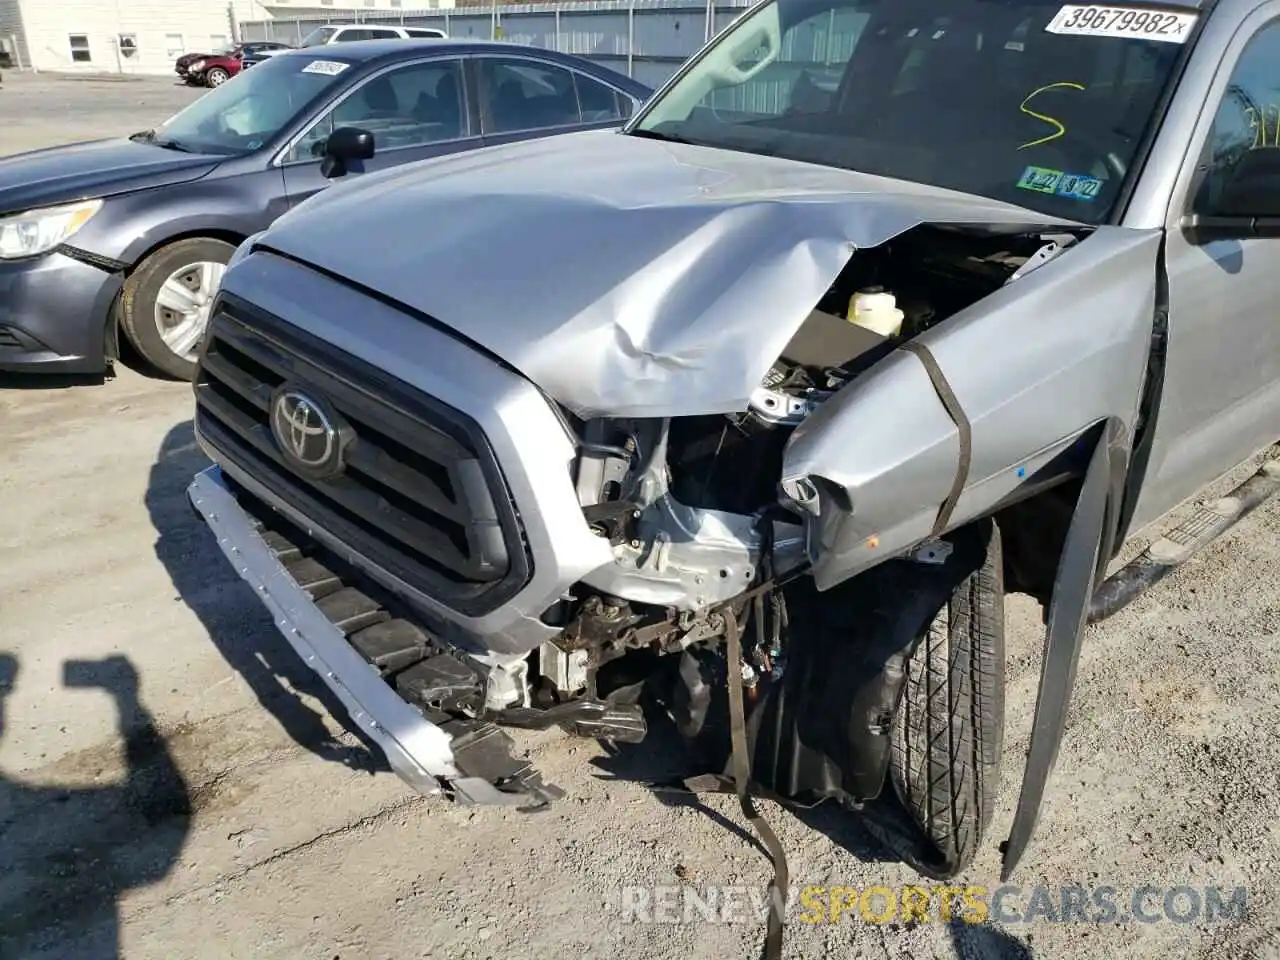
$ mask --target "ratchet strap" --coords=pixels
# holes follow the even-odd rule
[[[741,626],[732,610],[724,610],[729,702],[732,777],[714,773],[690,777],[674,783],[650,783],[649,787],[660,792],[697,794],[704,793],[736,793],[744,816],[758,835],[772,862],[774,873],[769,890],[770,898],[766,940],[762,960],[781,960],[785,911],[789,887],[789,871],[784,850],[776,834],[754,805],[750,780],[750,756],[748,748],[742,675]],[[755,787],[753,793],[781,804],[792,804],[788,799],[772,791]]]
[[[957,428],[959,445],[959,452],[956,472],[951,489],[939,510],[931,535],[936,538],[945,532],[957,503],[967,482],[971,464],[972,450],[972,431],[971,424],[936,359],[924,344],[909,340],[899,345],[902,350],[915,354],[922,364],[945,410]]]
[[[789,874],[785,853],[777,836],[755,806],[750,790],[750,756],[748,751],[742,675],[741,627],[731,610],[725,613],[728,669],[728,685],[733,774],[738,800],[744,816],[759,836],[770,856],[774,869],[774,876],[770,886],[770,901],[764,960],[780,960],[783,936],[784,913],[788,894]]]

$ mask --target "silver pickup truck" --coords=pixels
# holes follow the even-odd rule
[[[194,479],[189,497],[286,635],[410,784],[466,802],[542,806],[559,792],[506,750],[505,728],[551,728],[624,744],[642,738],[655,715],[672,719],[706,772],[688,788],[750,790],[796,804],[830,800],[860,814],[909,864],[930,877],[952,877],[970,864],[990,825],[1004,726],[1003,595],[1021,591],[1044,604],[1046,641],[1032,736],[1003,867],[1007,876],[1027,848],[1061,737],[1085,625],[1113,613],[1277,490],[1275,461],[1121,566],[1123,544],[1280,437],[1280,0],[1171,0],[1103,5],[1016,0],[764,0],[688,62],[620,132],[591,132],[491,148],[370,175],[318,196],[239,247],[219,294],[195,386],[197,435],[216,465]]]

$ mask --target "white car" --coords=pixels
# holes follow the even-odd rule
[[[447,34],[442,30],[435,28],[394,26],[386,25],[328,24],[311,31],[298,45],[298,49],[342,42],[381,39],[447,39]],[[242,69],[247,69],[281,50],[273,50],[242,58]]]
[[[448,35],[442,30],[434,28],[365,24],[328,24],[317,28],[307,35],[297,46],[301,48],[324,45],[340,42],[380,39],[412,39],[433,38],[444,39]]]

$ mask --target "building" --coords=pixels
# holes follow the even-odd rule
[[[273,0],[269,3],[258,0],[0,0],[0,61],[10,59],[13,66],[41,71],[156,74],[172,72],[174,59],[186,52],[209,52],[226,46],[238,37],[241,22],[303,17],[324,21],[353,22],[365,14],[392,16],[403,7],[418,9],[453,7],[455,0]]]

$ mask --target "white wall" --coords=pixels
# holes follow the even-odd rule
[[[393,0],[333,0],[332,6],[313,0],[0,0],[0,39],[19,32],[19,22],[26,29],[26,53],[39,71],[165,74],[172,72],[174,58],[182,52],[209,52],[217,37],[228,43],[233,38],[232,15],[237,22],[278,17],[319,16],[341,22],[355,21],[363,11],[384,13],[452,7],[455,0],[400,0],[401,7]],[[134,36],[138,51],[131,57],[117,56],[116,38],[122,33]],[[87,37],[89,61],[74,60],[70,40],[71,35]]]
[[[22,11],[19,0],[0,0],[0,47],[7,51],[17,67],[20,59],[25,66],[27,55],[24,41]]]
[[[54,0],[20,0],[30,53],[36,69],[50,71],[165,74],[172,72],[174,58],[182,52],[207,52],[218,39],[228,44],[232,39],[231,12],[240,20],[261,18],[270,14],[259,0]],[[73,60],[70,38],[73,34],[87,37],[90,60],[86,62]],[[117,56],[116,39],[121,34],[133,34],[138,49],[132,57]]]

